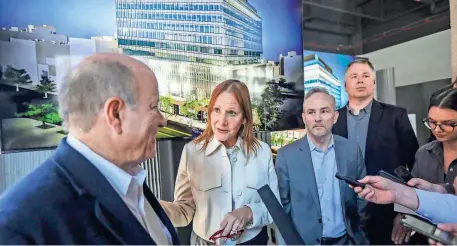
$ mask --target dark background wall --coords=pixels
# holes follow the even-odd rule
[[[398,106],[406,108],[409,114],[416,114],[417,137],[420,145],[425,144],[430,136],[430,130],[423,125],[422,121],[428,114],[429,99],[433,92],[449,84],[452,81],[449,79],[444,79],[411,85],[398,87],[396,89],[396,101]]]
[[[427,114],[429,98],[432,92],[449,83],[451,74],[443,74],[442,71],[447,70],[447,64],[451,64],[448,56],[442,57],[438,53],[450,48],[441,46],[438,42],[431,42],[409,53],[405,52],[388,52],[396,49],[387,50],[393,46],[450,29],[450,19],[449,2],[455,0],[302,0],[303,8],[303,35],[304,49],[353,55],[374,54],[370,58],[377,69],[381,69],[393,67],[396,75],[395,80],[396,104],[407,109],[409,114],[416,114],[416,124],[419,143],[425,144],[431,132],[423,125],[422,120]],[[423,57],[417,54],[430,54],[436,58],[434,64],[439,67],[425,66],[418,66],[426,63],[415,57]],[[438,78],[422,78],[422,71],[434,74],[439,74]],[[387,58],[373,52],[389,54]],[[415,76],[413,85],[407,80]],[[398,60],[407,61],[399,66]],[[429,81],[430,79],[446,79]]]
[[[450,28],[449,0],[330,0],[302,0],[303,6],[303,40],[305,49],[357,55],[367,53],[421,37],[445,30]]]

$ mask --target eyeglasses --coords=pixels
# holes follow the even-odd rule
[[[212,235],[209,239],[209,240],[213,241],[214,244],[216,244],[216,240],[221,238],[230,239],[231,241],[235,241],[239,239],[244,231],[243,229],[236,232],[235,233],[224,236],[220,235],[224,230],[222,229]]]
[[[454,131],[454,129],[457,125],[457,122],[439,122],[432,121],[428,118],[424,118],[426,119],[423,119],[423,122],[426,127],[432,130],[436,130],[436,128],[438,125],[440,129],[444,132],[450,133]]]

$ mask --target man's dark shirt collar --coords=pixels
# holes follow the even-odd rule
[[[363,110],[363,112],[368,114],[371,113],[372,106],[373,102],[373,100],[371,100],[369,104],[367,106],[360,110],[359,115]],[[353,114],[353,110],[350,108],[349,103],[349,101],[346,106],[348,110],[348,112],[352,115],[356,115],[354,114]]]

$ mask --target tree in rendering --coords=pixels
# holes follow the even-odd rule
[[[289,139],[285,144],[285,145],[290,144],[297,140],[297,139],[293,137]]]
[[[294,82],[287,82],[286,79],[282,78],[279,78],[278,85],[282,88],[288,89],[290,90],[294,90],[295,84]]]
[[[35,87],[35,89],[39,92],[45,93],[45,97],[43,98],[47,98],[47,93],[50,92],[55,92],[56,90],[56,83],[55,85],[54,81],[50,80],[48,74],[44,71],[42,71],[41,80],[40,79],[40,84]]]
[[[181,111],[184,116],[188,118],[189,118],[189,126],[192,126],[192,121],[197,118],[198,113],[199,113],[200,106],[199,101],[193,98],[187,98],[185,102],[181,107]]]
[[[277,124],[279,119],[282,117],[283,113],[280,108],[283,103],[284,97],[281,93],[279,85],[273,80],[267,83],[267,85],[261,95],[260,102],[256,109],[258,116],[260,120],[260,125],[261,129],[266,130],[273,130]]]
[[[279,137],[278,133],[272,133],[271,136],[271,146],[278,146],[279,144]]]
[[[198,103],[200,107],[199,106],[198,110],[204,109],[202,111],[201,123],[202,122],[206,123],[208,115],[207,114],[207,110],[209,106],[209,99],[200,99],[199,98]]]
[[[208,107],[209,105],[209,99],[199,99],[198,102],[201,107]]]
[[[37,105],[31,104],[28,105],[28,110],[23,113],[17,115],[20,117],[25,116],[39,121],[42,122],[41,128],[47,128],[47,127],[46,123],[55,124],[59,124],[62,120],[59,115],[57,107],[52,104],[39,104]]]
[[[2,80],[3,76],[3,68],[1,64],[0,65],[0,82]]]
[[[10,82],[15,80],[15,74],[12,66],[11,65],[7,65],[6,69],[5,70],[4,76],[5,78],[5,82],[12,83]]]
[[[31,79],[29,75],[26,71],[25,69],[17,69],[10,65],[7,65],[7,67],[4,74],[5,81],[6,83],[15,84],[16,86],[16,91],[19,91],[19,84],[28,84],[32,83]]]
[[[279,144],[277,145],[281,147],[285,145],[286,144],[285,140],[286,142],[286,137],[285,133],[280,133],[278,141]]]
[[[173,103],[173,99],[171,95],[169,94],[165,96],[160,96],[160,99],[159,108],[161,111],[166,113],[165,116],[166,119],[170,118],[173,114],[173,108],[174,104]]]
[[[23,84],[28,84],[32,83],[31,78],[28,73],[27,73],[25,69],[19,69],[17,70],[18,78],[18,83]]]
[[[160,96],[160,101],[159,108],[164,112],[168,113],[172,113],[173,101],[173,97],[172,99],[171,95],[167,95],[165,96]]]
[[[259,117],[258,110],[259,112],[258,108],[260,107],[261,99],[257,97],[256,97],[252,99],[251,103],[253,118],[253,125],[254,131],[258,131],[262,129],[261,126],[260,115]]]

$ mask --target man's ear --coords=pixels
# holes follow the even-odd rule
[[[117,97],[112,97],[107,100],[104,105],[104,114],[107,125],[112,129],[115,133],[120,134],[122,133],[122,110],[124,109],[125,105],[125,104],[122,99],[121,99]]]
[[[334,123],[335,125],[339,117],[339,111],[335,111],[334,119]]]

